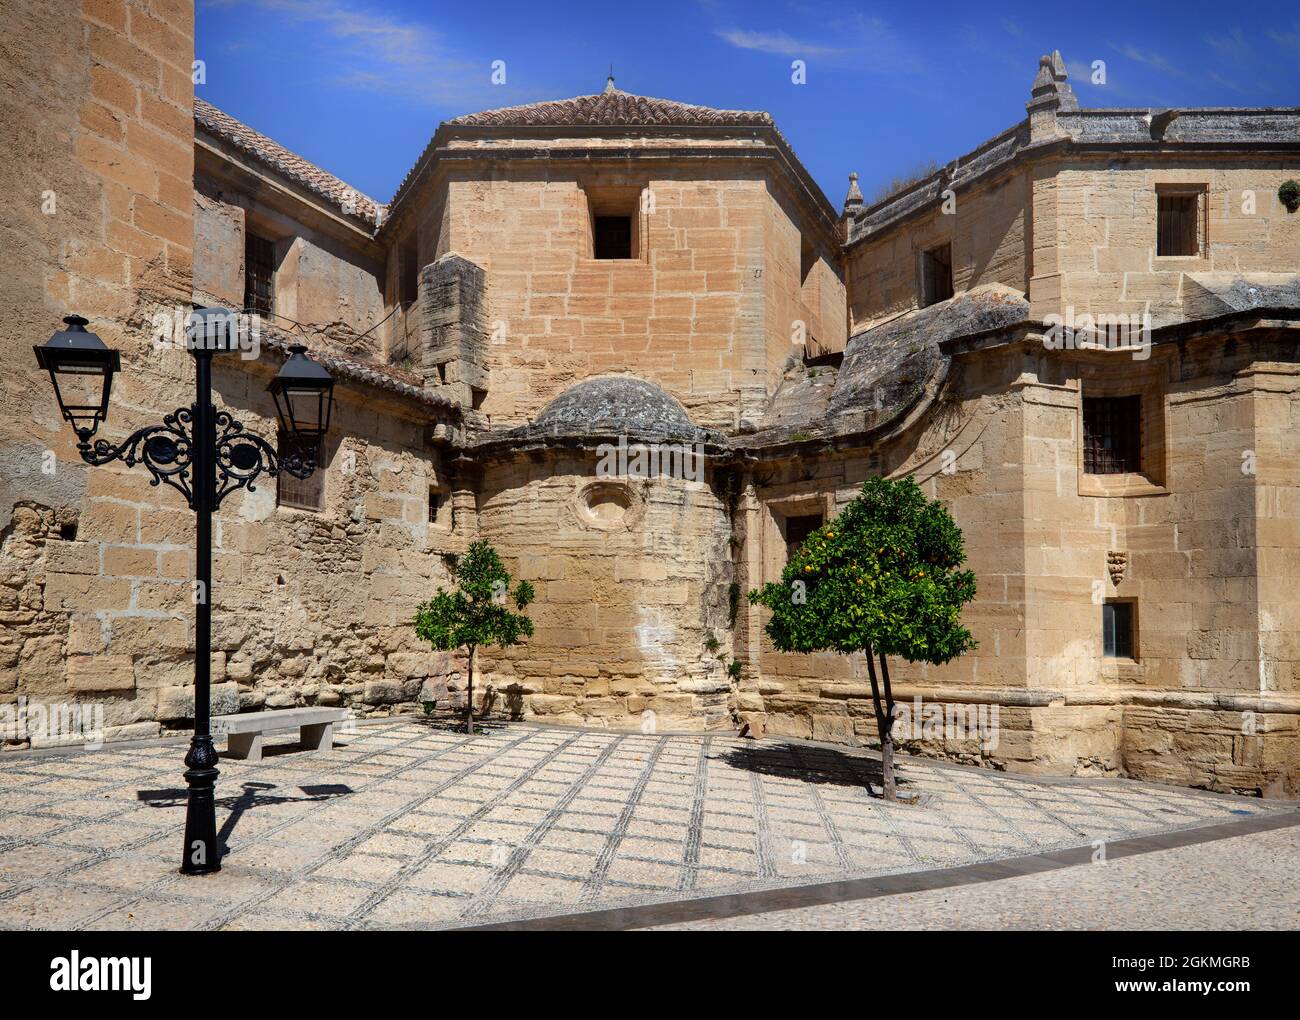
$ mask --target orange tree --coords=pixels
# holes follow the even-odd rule
[[[808,653],[826,651],[866,655],[882,758],[884,798],[896,800],[892,730],[894,706],[887,659],[892,655],[910,662],[942,664],[976,646],[970,631],[959,623],[960,609],[976,595],[975,576],[962,568],[965,560],[962,534],[943,504],[927,499],[911,476],[896,480],[871,477],[838,517],[810,534],[789,560],[780,580],[748,593],[750,601],[772,610],[765,630],[779,651]]]
[[[439,586],[434,598],[417,607],[414,623],[417,636],[438,650],[448,651],[463,647],[468,651],[468,675],[466,709],[466,732],[473,734],[473,682],[476,651],[480,645],[514,646],[525,636],[533,636],[533,623],[526,615],[512,611],[511,606],[521,611],[533,600],[534,590],[529,581],[522,581],[510,592],[511,578],[493,547],[487,541],[475,541],[455,565],[456,590],[449,592]]]

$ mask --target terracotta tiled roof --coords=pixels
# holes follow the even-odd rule
[[[311,356],[336,377],[366,384],[432,407],[451,410],[457,405],[425,385],[420,377],[392,366],[361,361],[331,353],[316,347],[301,336],[289,333],[263,322],[260,326],[260,339],[264,346],[287,357],[293,344],[302,344],[309,347]]]
[[[603,93],[496,109],[454,118],[445,123],[454,126],[569,126],[573,125],[634,126],[668,125],[677,126],[773,126],[772,116],[762,111],[722,110],[663,99],[631,94],[615,88],[610,84]]]
[[[764,111],[726,110],[633,94],[616,88],[611,78],[603,93],[501,108],[461,116],[442,122],[417,162],[406,175],[384,212],[386,223],[392,223],[403,200],[427,168],[438,160],[441,148],[462,129],[604,127],[609,128],[634,127],[756,128],[772,138],[789,162],[791,170],[823,213],[827,224],[834,226],[839,216],[801,164],[769,113]]]
[[[207,131],[251,156],[286,178],[299,184],[335,205],[342,211],[372,226],[376,224],[381,206],[371,198],[315,165],[201,99],[194,100],[194,115],[196,123]]]

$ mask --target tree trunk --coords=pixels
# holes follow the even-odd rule
[[[467,734],[472,735],[474,731],[473,726],[473,681],[474,663],[476,648],[472,645],[469,646],[467,695],[466,706],[466,720]]]
[[[890,801],[896,800],[896,785],[894,773],[892,734],[892,694],[888,698],[891,711],[887,714],[882,698],[872,648],[867,648],[867,661],[872,690],[873,705],[881,748],[882,768],[882,797]],[[881,662],[883,668],[885,661],[882,653]],[[888,681],[886,673],[886,683],[888,691]]]
[[[896,781],[894,767],[894,747],[892,735],[892,727],[895,720],[894,702],[886,656],[882,651],[879,655],[884,690],[886,729],[885,735],[882,739],[882,765],[886,799],[896,800]]]

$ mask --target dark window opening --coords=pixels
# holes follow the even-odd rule
[[[1088,474],[1106,474],[1137,473],[1141,471],[1141,396],[1134,395],[1121,397],[1083,398],[1083,450],[1084,472]]]
[[[277,476],[277,505],[299,509],[317,511],[323,509],[324,483],[326,471],[325,457],[321,457],[322,463],[318,465],[312,475],[305,479],[298,478],[286,471],[281,471]],[[298,443],[292,436],[280,430],[278,437],[278,454],[282,459],[298,451]]]
[[[815,246],[807,238],[801,238],[801,264],[800,269],[801,283],[807,283],[810,273],[818,260]]]
[[[598,215],[594,217],[593,240],[593,250],[595,259],[632,259],[632,220],[630,216],[612,216]]]
[[[245,286],[244,305],[245,311],[269,316],[274,310],[274,271],[275,265],[274,242],[247,232],[245,242]]]
[[[822,526],[824,518],[821,514],[806,515],[787,517],[785,523],[785,534],[787,554],[787,562],[792,558],[799,547],[808,537],[812,533]]]
[[[922,306],[926,307],[951,298],[954,294],[953,286],[951,244],[945,244],[922,253]]]
[[[1163,194],[1158,196],[1158,223],[1157,256],[1196,256],[1200,254],[1198,220],[1199,196],[1195,194]]]
[[[413,236],[402,244],[399,255],[399,269],[400,273],[399,290],[399,302],[404,305],[412,303],[418,300],[419,265],[418,238]]]
[[[75,541],[78,533],[78,523],[75,521],[59,524],[59,539],[66,541]]]
[[[1134,603],[1130,601],[1106,601],[1102,607],[1103,651],[1104,657],[1134,659]]]
[[[435,525],[438,521],[438,515],[443,503],[443,496],[437,489],[430,487],[428,493],[428,522]]]
[[[487,396],[487,390],[478,388],[471,387],[471,405],[473,410],[480,410]]]

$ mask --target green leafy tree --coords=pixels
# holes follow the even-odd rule
[[[962,534],[941,502],[928,500],[911,476],[897,480],[871,477],[838,517],[810,534],[789,560],[781,579],[749,593],[749,600],[773,611],[765,629],[779,651],[808,653],[824,651],[866,655],[881,746],[884,797],[896,800],[892,731],[894,705],[887,658],[895,655],[909,662],[944,663],[976,646],[970,631],[959,623],[960,609],[976,595],[975,574],[961,568],[965,560]]]
[[[512,646],[534,633],[533,622],[521,612],[535,597],[530,582],[521,580],[511,593],[511,578],[493,547],[487,541],[475,541],[456,563],[453,572],[458,588],[449,592],[439,587],[434,597],[417,608],[414,624],[417,636],[442,652],[462,648],[467,649],[468,669],[466,712],[467,732],[473,734],[473,682],[477,648],[481,646]]]

